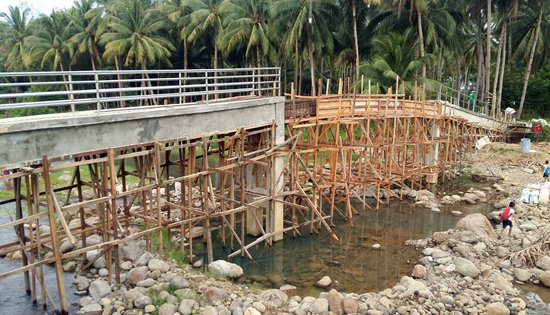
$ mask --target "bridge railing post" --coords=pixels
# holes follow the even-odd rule
[[[94,72],[94,76],[96,93],[96,107],[98,114],[101,109],[101,105],[99,87],[99,77],[97,72]]]
[[[68,74],[69,88],[69,98],[70,102],[71,112],[75,112],[75,107],[73,89],[73,82],[71,73]]]
[[[209,86],[208,71],[205,71],[205,90],[206,104],[210,103],[209,102]]]

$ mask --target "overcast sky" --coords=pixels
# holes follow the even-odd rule
[[[19,6],[20,8],[27,7],[31,9],[32,16],[36,17],[41,14],[47,14],[51,13],[53,9],[59,10],[68,8],[72,6],[75,0],[0,0],[0,12],[8,12],[8,6]]]

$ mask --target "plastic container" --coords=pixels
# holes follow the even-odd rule
[[[526,188],[522,190],[521,194],[520,201],[526,204],[529,203],[530,190]]]
[[[529,194],[529,202],[533,204],[538,204],[539,202],[539,191],[535,190],[531,190]]]
[[[522,153],[529,153],[529,152],[531,148],[531,139],[529,138],[522,138],[520,142],[520,148]]]
[[[548,202],[550,199],[550,183],[543,183],[541,187],[539,197],[539,203],[548,203]]]

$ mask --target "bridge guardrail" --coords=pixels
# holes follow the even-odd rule
[[[200,102],[205,103],[221,99],[245,96],[280,96],[280,68],[265,68],[207,69],[173,70],[119,70],[38,72],[14,72],[0,73],[0,117],[11,115],[5,111],[34,108],[50,108],[45,111],[61,111],[94,110],[101,111],[106,109],[152,105],[181,105]],[[26,113],[17,113],[18,117]]]

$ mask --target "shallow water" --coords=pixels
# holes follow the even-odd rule
[[[466,206],[461,208],[445,209],[440,213],[433,212],[423,207],[404,202],[395,201],[388,207],[383,207],[379,210],[367,210],[365,214],[355,217],[353,229],[346,221],[335,221],[336,226],[334,230],[342,242],[335,241],[324,230],[319,234],[310,235],[308,227],[301,230],[305,237],[292,238],[292,235],[286,235],[284,240],[275,244],[273,248],[267,248],[262,243],[249,251],[255,260],[251,261],[240,257],[231,260],[243,267],[245,274],[244,282],[257,282],[265,286],[276,288],[283,284],[290,284],[299,288],[290,294],[313,295],[320,290],[312,285],[325,275],[338,283],[332,287],[341,291],[362,293],[382,290],[398,283],[401,277],[410,274],[419,254],[415,249],[404,245],[405,240],[425,238],[436,231],[443,231],[453,227],[460,218],[450,214],[450,210],[462,210],[465,214],[476,212],[488,213],[490,209],[488,205]],[[215,252],[216,259],[226,259],[227,251]],[[375,244],[380,244],[382,249],[376,250],[371,247]],[[360,205],[354,203],[354,209],[361,209]]]
[[[42,315],[55,313],[48,300],[48,307],[45,311],[42,307],[41,293],[38,281],[36,282],[37,290],[37,305],[33,305],[31,301],[31,296],[26,293],[24,286],[23,274],[21,273],[4,279],[0,279],[0,314],[31,314]],[[69,313],[72,314],[79,310],[78,303],[79,297],[75,295],[71,284],[74,277],[74,273],[64,273],[64,279],[66,294],[69,305]],[[44,276],[47,289],[59,308],[59,301],[55,273],[55,269],[49,265],[44,265]],[[13,260],[0,258],[0,274],[22,267],[21,260]],[[2,229],[0,232],[0,245],[16,239],[13,229]],[[10,206],[2,206],[4,211],[0,211],[0,225],[11,220],[4,209]]]

